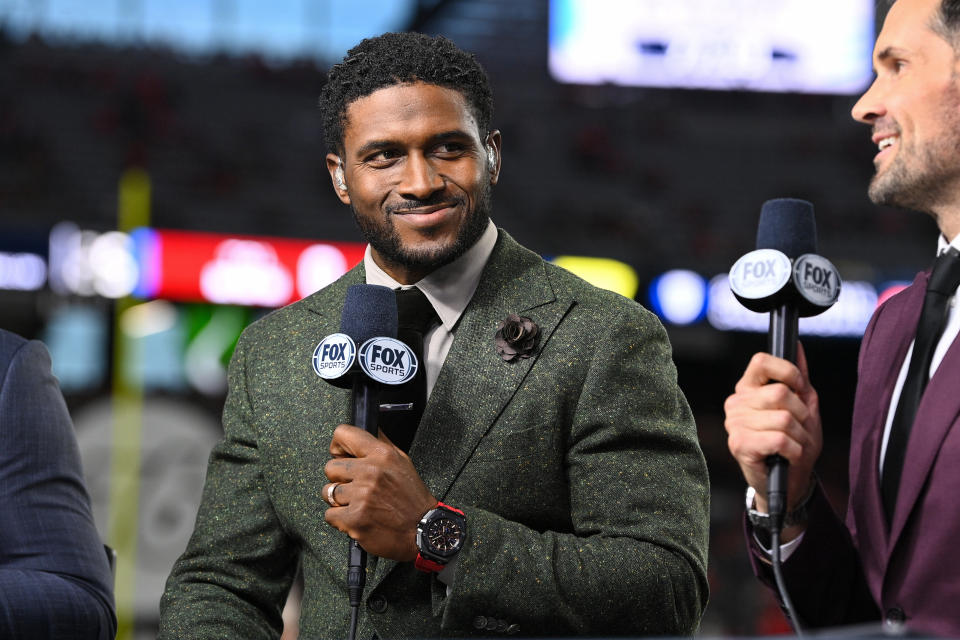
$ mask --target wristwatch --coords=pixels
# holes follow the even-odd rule
[[[420,521],[417,528],[416,541],[418,553],[415,563],[416,568],[426,572],[439,572],[455,557],[462,547],[466,536],[466,518],[464,512],[439,502],[436,507],[427,512]]]
[[[752,486],[748,486],[746,493],[746,507],[748,519],[754,527],[766,530],[771,528],[769,514],[760,512],[755,509],[755,503],[756,491]],[[807,495],[797,506],[794,510],[786,514],[784,518],[783,526],[787,527],[806,524],[808,520],[808,507],[814,494],[816,485],[815,480],[810,491]]]

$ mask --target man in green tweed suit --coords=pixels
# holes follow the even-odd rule
[[[707,600],[708,481],[690,410],[678,387],[667,336],[656,318],[632,301],[594,287],[526,250],[490,222],[491,191],[500,173],[501,134],[489,128],[493,105],[485,74],[473,58],[444,39],[412,34],[388,34],[361,42],[331,71],[321,99],[332,184],[370,243],[363,263],[323,290],[266,317],[244,331],[231,363],[222,442],[214,449],[194,536],[171,574],[161,606],[161,638],[277,638],[282,628],[280,612],[299,562],[305,580],[300,626],[302,638],[347,638],[350,616],[345,582],[349,534],[370,554],[357,637],[367,639],[484,636],[584,636],[692,634]],[[347,287],[364,283],[417,288],[433,307],[438,323],[423,336],[428,401],[408,451],[349,424],[350,393],[322,381],[310,364],[320,339],[338,331]],[[417,525],[439,513],[455,520],[453,556],[431,560]]]

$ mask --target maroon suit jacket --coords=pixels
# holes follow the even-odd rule
[[[896,508],[889,530],[886,525],[880,491],[878,464],[884,425],[895,383],[919,321],[928,273],[920,273],[908,288],[878,307],[865,332],[859,358],[859,377],[853,415],[849,471],[850,494],[845,525],[836,517],[819,487],[812,503],[809,526],[800,545],[784,565],[785,580],[802,623],[817,627],[883,620],[904,621],[911,630],[960,638],[960,449],[960,338],[954,341],[926,388],[908,444]],[[767,584],[772,584],[772,573],[748,526],[748,538],[754,570]]]

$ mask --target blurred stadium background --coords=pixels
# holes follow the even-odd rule
[[[694,409],[712,477],[711,599],[701,635],[765,635],[786,630],[776,603],[749,575],[740,529],[743,483],[725,448],[721,406],[751,353],[765,346],[764,321],[733,304],[722,276],[739,256],[753,248],[759,209],[765,199],[788,196],[810,199],[817,207],[821,253],[837,263],[846,284],[841,304],[802,330],[823,405],[826,445],[820,471],[838,508],[844,508],[848,426],[860,334],[873,307],[932,258],[936,227],[923,216],[874,207],[865,196],[874,154],[867,128],[850,120],[849,110],[870,79],[869,51],[876,23],[871,0],[849,0],[850,12],[823,1],[597,0],[588,4],[560,0],[0,0],[0,327],[46,342],[73,415],[100,534],[119,551],[117,592],[122,638],[154,637],[163,582],[192,529],[208,451],[219,436],[227,360],[242,327],[271,309],[315,290],[357,261],[362,245],[350,215],[334,197],[324,165],[324,149],[315,104],[327,68],[360,38],[393,29],[443,34],[478,56],[492,78],[497,109],[493,123],[504,133],[503,174],[495,193],[494,220],[528,247],[657,311],[671,335],[681,383]],[[776,42],[772,55],[760,33],[778,18],[797,32],[830,44],[827,55],[808,55],[810,42]],[[602,69],[618,53],[603,45],[607,34],[647,61],[625,79]],[[794,85],[788,69],[833,70],[843,59],[853,71],[835,85]],[[633,20],[658,27],[639,36],[620,26]],[[596,59],[595,68],[568,64]]]

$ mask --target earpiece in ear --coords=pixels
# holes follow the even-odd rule
[[[496,153],[494,148],[491,144],[487,143],[486,148],[487,154],[488,168],[490,172],[496,171]]]
[[[343,167],[341,161],[338,165],[335,171],[335,175],[334,176],[337,183],[338,188],[342,191],[347,191],[347,186],[344,179]]]

